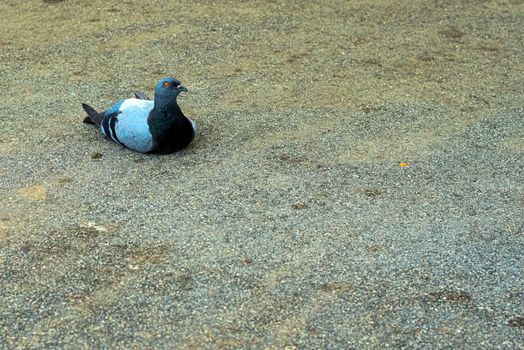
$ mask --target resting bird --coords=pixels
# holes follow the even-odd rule
[[[160,80],[156,86],[153,101],[149,100],[146,95],[140,92],[135,92],[135,98],[121,100],[103,113],[98,112],[88,105],[83,103],[82,106],[88,115],[84,122],[98,125],[102,133],[113,141],[131,150],[142,153],[171,153],[186,147],[192,142],[196,133],[196,123],[184,115],[177,103],[177,97],[181,91],[188,91],[176,78],[168,77]]]

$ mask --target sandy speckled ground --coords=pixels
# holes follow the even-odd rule
[[[523,348],[524,314],[524,188],[524,3],[518,1],[261,1],[15,1],[0,3],[0,306],[0,348],[474,348]],[[169,74],[178,77],[192,92],[179,100],[184,112],[198,121],[201,135],[189,149],[174,155],[152,156],[132,153],[103,139],[92,127],[82,124],[81,101],[101,109],[139,89],[151,95],[156,80]]]

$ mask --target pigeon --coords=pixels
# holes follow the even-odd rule
[[[177,97],[181,91],[188,92],[187,88],[181,85],[180,81],[172,77],[167,77],[160,80],[155,88],[154,100],[150,100],[143,92],[135,92],[135,98],[123,99],[104,112],[100,113],[87,104],[82,103],[82,107],[88,115],[83,122],[97,125],[103,134],[112,141],[134,151],[142,153],[153,153],[166,154],[175,152],[188,146],[194,139],[197,131],[197,127],[195,122],[183,114],[177,102]]]

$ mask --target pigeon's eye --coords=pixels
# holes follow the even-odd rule
[[[163,85],[165,87],[170,87],[170,83],[168,82],[164,82]]]

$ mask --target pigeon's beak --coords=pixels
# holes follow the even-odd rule
[[[184,91],[182,92],[189,92],[189,90],[185,87],[181,85],[180,84],[177,88],[178,91],[180,92]]]

